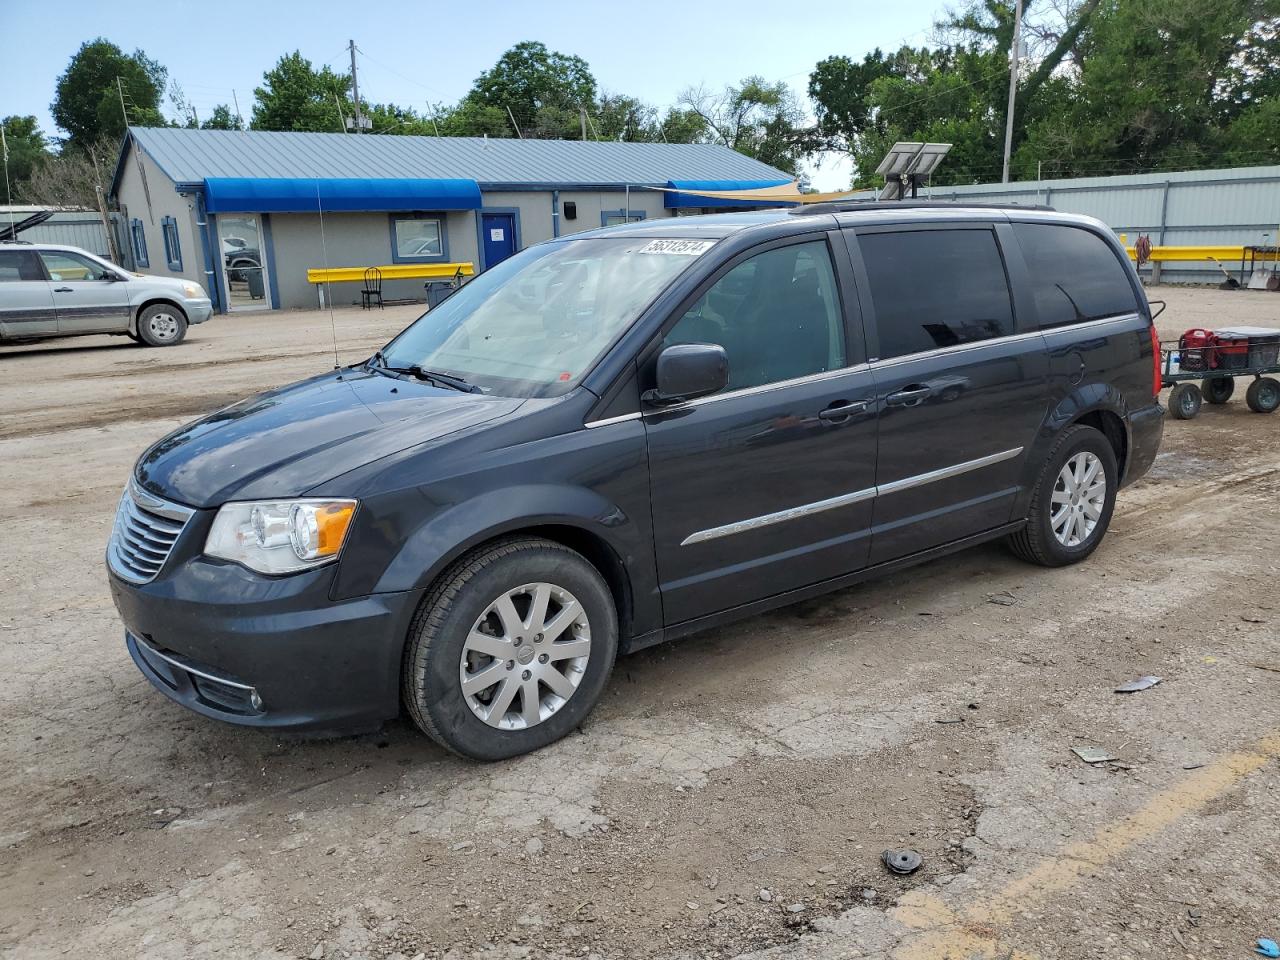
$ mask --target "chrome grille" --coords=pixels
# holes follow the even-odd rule
[[[161,499],[143,490],[135,483],[131,482],[121,498],[108,550],[108,561],[113,571],[123,579],[140,584],[151,581],[161,570],[174,544],[194,512],[190,508]]]

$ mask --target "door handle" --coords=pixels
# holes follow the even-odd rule
[[[73,292],[73,288],[67,287],[57,287],[59,288],[54,288],[53,292]]]
[[[890,406],[913,406],[921,402],[932,393],[932,388],[922,384],[913,384],[887,396],[886,403]]]
[[[819,412],[818,417],[824,421],[833,422],[841,422],[856,414],[864,412],[868,406],[868,401],[836,401],[835,403]]]

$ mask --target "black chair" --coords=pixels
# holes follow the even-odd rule
[[[380,309],[384,306],[382,292],[382,273],[377,267],[369,267],[364,272],[364,286],[361,291],[362,309],[370,309],[375,299]]]

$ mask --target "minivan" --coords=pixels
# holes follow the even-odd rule
[[[431,738],[465,757],[493,760],[540,748],[579,726],[603,692],[616,656],[1001,537],[1025,560],[1054,568],[1086,559],[1105,536],[1119,490],[1149,470],[1162,434],[1157,342],[1148,301],[1122,246],[1100,221],[1046,210],[899,202],[759,211],[626,224],[539,243],[488,270],[413,323],[368,360],[241,401],[169,434],[141,455],[121,500],[107,555],[110,585],[136,666],[163,694],[203,715],[249,726],[333,732],[373,728],[404,710]]]

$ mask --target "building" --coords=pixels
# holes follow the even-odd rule
[[[620,222],[695,213],[742,203],[661,192],[648,187],[738,190],[789,183],[792,177],[765,164],[717,145],[362,135],[298,132],[222,131],[167,128],[129,128],[116,167],[110,193],[125,220],[131,266],[148,273],[183,277],[205,285],[219,310],[314,307],[319,301],[307,269],[415,264],[471,264],[478,273],[532,243]],[[383,280],[384,297],[423,298],[423,279]],[[360,281],[333,286],[335,303],[359,302]]]

